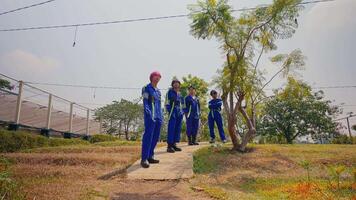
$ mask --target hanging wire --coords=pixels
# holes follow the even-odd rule
[[[75,31],[73,43],[73,47],[75,47],[76,43],[77,37],[78,26],[76,26]]]

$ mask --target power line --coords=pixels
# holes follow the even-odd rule
[[[100,89],[105,89],[124,90],[140,90],[143,88],[135,87],[124,87],[106,86],[87,85],[83,85],[65,84],[52,83],[38,82],[27,82],[25,83],[36,85],[46,85],[50,86],[67,87],[81,88]],[[335,89],[352,88],[356,88],[356,85],[345,85],[343,86],[326,86],[316,87],[312,87],[312,89]]]
[[[27,9],[38,6],[49,3],[54,1],[56,0],[49,0],[47,1],[46,1],[34,4],[19,8],[15,9],[0,13],[0,16],[3,15],[15,12],[22,10]]]
[[[175,15],[163,16],[144,18],[129,19],[123,20],[118,20],[110,21],[98,22],[82,23],[76,24],[58,25],[40,26],[34,27],[16,28],[4,29],[0,29],[0,32],[4,32],[23,31],[33,30],[54,29],[64,28],[79,27],[88,26],[107,25],[112,24],[129,23],[134,22],[151,21],[168,19],[179,18],[187,17],[189,15],[187,14],[181,14],[179,15]],[[335,1],[337,0],[315,0],[313,1],[308,1],[299,3],[298,5],[302,5],[320,3]],[[238,12],[252,10],[262,7],[252,7],[250,8],[245,8],[233,10],[231,11]]]

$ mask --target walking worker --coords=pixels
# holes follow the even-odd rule
[[[185,99],[185,108],[184,110],[186,118],[186,131],[188,138],[188,145],[200,145],[197,141],[197,135],[199,127],[200,111],[200,105],[198,97],[196,95],[196,90],[194,86],[189,86],[189,94]]]
[[[221,112],[222,101],[219,97],[218,99],[218,95],[217,91],[213,90],[210,93],[210,94],[212,98],[209,102],[209,107],[210,111],[208,117],[208,122],[210,133],[210,139],[211,137],[210,143],[215,143],[215,135],[214,130],[215,122],[216,122],[218,129],[221,141],[224,143],[226,143],[227,142],[224,131],[223,126],[223,120],[220,112]]]
[[[143,87],[142,92],[144,111],[144,126],[145,128],[142,140],[141,166],[144,168],[148,168],[151,164],[155,164],[160,162],[154,159],[154,150],[159,139],[161,126],[163,121],[163,117],[161,107],[161,94],[157,86],[161,78],[161,74],[157,71],[150,73],[150,83]]]
[[[168,91],[166,95],[166,109],[168,113],[169,120],[168,123],[167,145],[167,152],[172,153],[176,151],[181,151],[181,149],[176,146],[176,143],[179,143],[180,139],[181,129],[182,128],[183,112],[182,107],[183,99],[180,93],[180,86],[181,84],[179,80],[175,79],[171,82],[171,87]]]

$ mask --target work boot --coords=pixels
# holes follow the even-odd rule
[[[169,153],[175,153],[175,150],[171,144],[168,144],[167,151]]]
[[[209,142],[210,144],[214,144],[215,143],[215,139],[211,138]]]
[[[181,151],[183,150],[175,145],[177,144],[175,144],[171,147],[176,151]]]
[[[144,168],[149,168],[149,166],[150,166],[148,161],[146,160],[141,160],[141,166]]]
[[[188,136],[188,145],[194,145],[192,141],[192,136]]]
[[[227,140],[226,139],[221,142],[223,143],[227,143]]]
[[[158,164],[159,162],[160,161],[153,158],[149,158],[148,161],[150,164]]]
[[[192,135],[192,141],[193,145],[198,145],[200,144],[196,141],[197,137],[195,134],[193,137]]]

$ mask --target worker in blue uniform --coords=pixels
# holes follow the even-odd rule
[[[197,137],[199,126],[200,114],[201,116],[200,109],[200,105],[198,97],[196,95],[196,90],[194,86],[191,86],[187,89],[189,89],[189,95],[185,97],[185,106],[184,111],[186,118],[186,131],[188,139],[188,145],[200,145],[197,141]]]
[[[209,109],[210,111],[208,117],[208,122],[210,133],[210,143],[215,143],[215,137],[214,128],[216,122],[218,129],[221,141],[224,143],[226,143],[227,142],[224,131],[223,126],[223,121],[221,113],[222,100],[219,97],[218,99],[218,95],[217,91],[213,90],[210,93],[210,94],[212,98],[209,102]]]
[[[144,124],[145,130],[142,139],[142,143],[141,166],[144,168],[149,168],[150,164],[154,164],[159,163],[159,160],[154,159],[154,150],[159,139],[160,135],[161,126],[163,121],[163,117],[161,107],[161,94],[157,86],[157,85],[161,78],[161,74],[156,71],[151,73],[150,78],[150,83],[144,87],[143,86],[142,92],[144,111]]]
[[[177,147],[175,143],[179,143],[182,125],[183,115],[182,105],[183,101],[182,97],[180,93],[180,86],[181,84],[179,80],[175,79],[171,82],[171,87],[168,91],[166,95],[166,101],[165,103],[169,121],[168,120],[168,125],[167,144],[168,144],[167,148],[167,152],[172,153],[176,152],[177,151],[181,151],[181,148]]]

